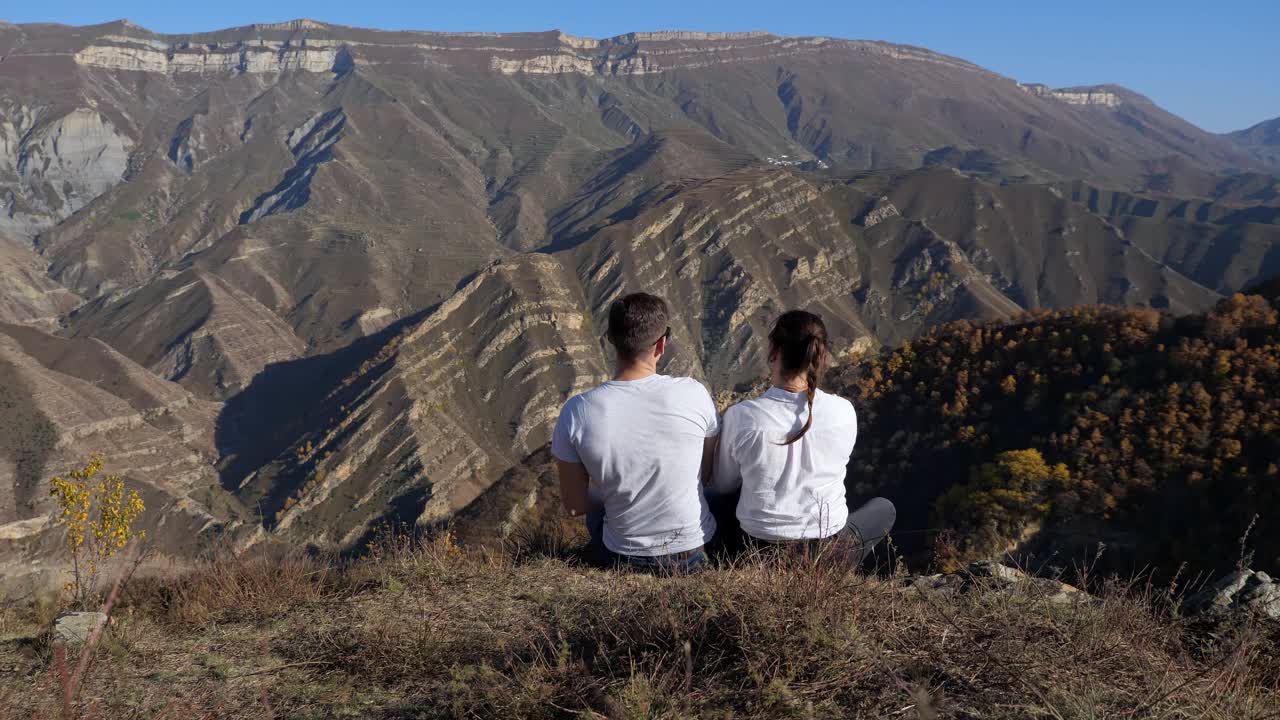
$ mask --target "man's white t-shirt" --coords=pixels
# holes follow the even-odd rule
[[[582,463],[589,474],[591,495],[605,507],[603,542],[608,549],[619,554],[650,557],[692,550],[710,541],[716,528],[703,494],[700,473],[705,439],[719,434],[719,415],[707,389],[695,379],[655,375],[632,381],[611,380],[570,399],[562,410],[553,434],[552,455],[563,462]]]
[[[818,390],[815,395],[813,425],[803,437],[791,445],[781,445],[802,427],[808,414],[807,395],[773,387],[757,398],[739,403],[726,411],[715,467],[713,492],[727,493],[742,487],[736,514],[745,533],[764,540],[790,540],[828,537],[842,530],[848,519],[844,480],[856,438],[857,423],[855,410],[849,400]]]

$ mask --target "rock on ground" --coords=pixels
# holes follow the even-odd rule
[[[1185,614],[1225,614],[1243,611],[1262,615],[1280,621],[1280,583],[1265,573],[1246,569],[1233,572],[1206,589],[1186,599],[1182,605]]]
[[[1068,604],[1079,602],[1098,603],[1099,599],[1073,586],[1053,579],[1030,576],[1020,570],[992,561],[978,561],[971,564],[961,572],[910,577],[905,581],[908,587],[921,590],[936,591],[954,590],[964,592],[976,586],[997,586],[1009,591],[1024,592],[1043,598],[1050,602]]]
[[[59,617],[55,623],[54,635],[56,640],[67,643],[83,643],[99,624],[106,624],[108,617],[100,612],[74,612]]]

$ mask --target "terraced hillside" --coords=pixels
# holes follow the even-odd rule
[[[556,258],[535,255],[499,262],[483,271],[425,319],[396,333],[307,409],[304,423],[279,439],[279,453],[237,487],[239,498],[268,512],[266,529],[342,548],[361,538],[376,520],[424,524],[450,517],[502,473],[551,438],[549,430],[562,399],[607,379],[605,359],[577,286]],[[237,438],[220,435],[224,447],[236,447]],[[257,402],[244,402],[244,410],[254,413]]]
[[[214,469],[213,430],[220,407],[217,403],[198,399],[178,385],[159,378],[96,339],[62,339],[23,325],[0,324],[0,465],[5,472],[0,483],[0,571],[9,587],[29,581],[48,582],[55,567],[45,561],[56,552],[61,537],[51,530],[47,479],[83,462],[89,451],[109,457],[112,471],[127,477],[151,509],[147,529],[157,546],[174,555],[187,555],[198,549],[202,533],[235,535],[240,530],[239,503],[222,489]]]

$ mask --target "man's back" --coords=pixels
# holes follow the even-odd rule
[[[605,507],[604,543],[611,551],[625,555],[656,556],[696,549],[710,540],[716,527],[704,500],[699,474],[706,439],[719,433],[718,414],[707,390],[695,380],[654,374],[635,381],[612,380],[571,399],[563,409],[553,437],[552,454],[561,461],[584,465],[591,479],[591,492]]]

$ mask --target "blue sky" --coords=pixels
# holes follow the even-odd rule
[[[964,58],[1024,82],[1042,82],[1055,86],[1114,82],[1132,88],[1206,129],[1220,131],[1239,129],[1280,115],[1280,0],[1220,0],[1216,2],[1133,0],[1050,2],[1043,0],[847,0],[705,2],[701,0],[543,0],[496,0],[393,2],[382,0],[313,0],[156,2],[152,0],[61,0],[51,3],[6,3],[0,18],[12,22],[52,22],[90,24],[125,17],[156,31],[178,33],[305,17],[340,24],[393,29],[518,31],[558,28],[573,34],[600,37],[636,30],[675,29],[736,31],[765,30],[781,34],[818,35],[881,40],[918,45]]]

